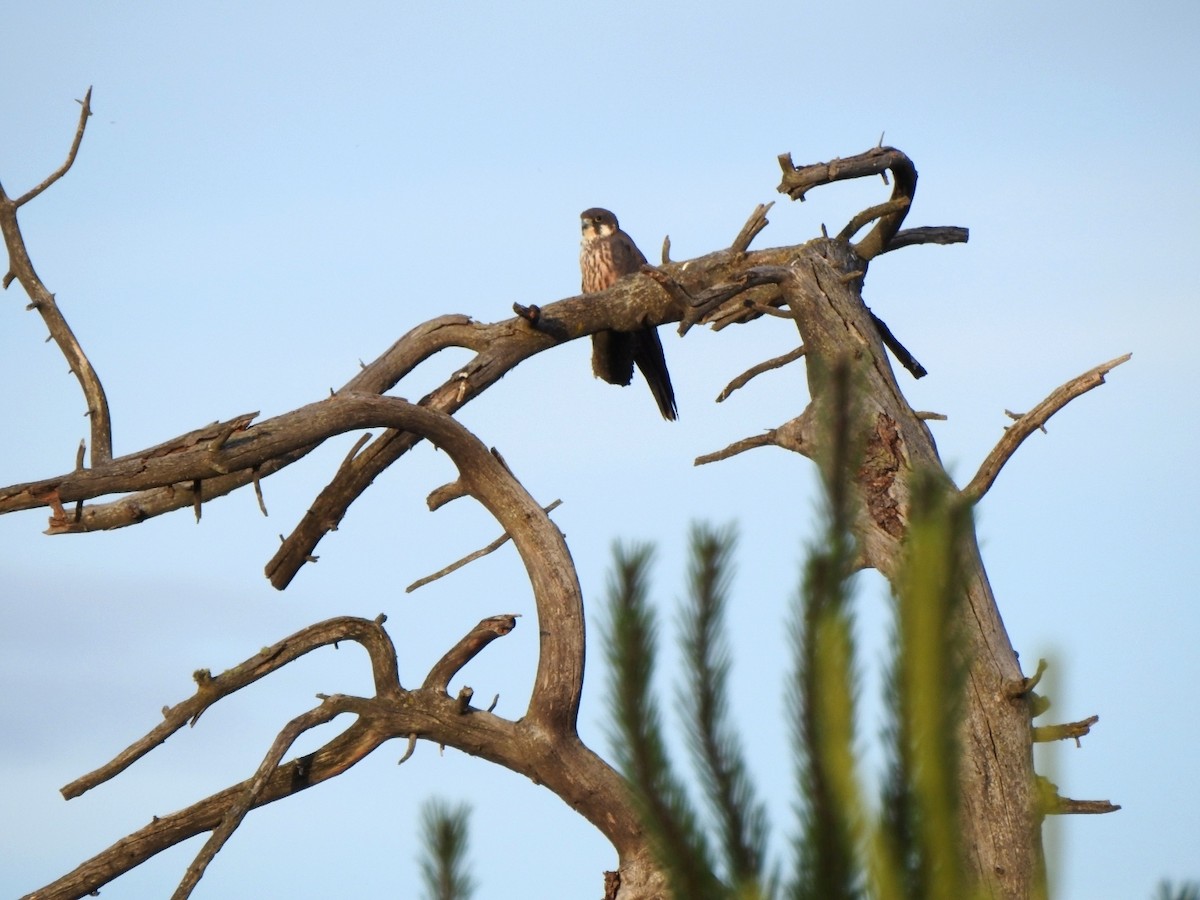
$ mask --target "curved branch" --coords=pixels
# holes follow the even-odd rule
[[[10,199],[0,186],[0,227],[9,257],[9,268],[2,285],[7,289],[14,278],[19,281],[30,299],[29,309],[37,310],[80,384],[87,404],[91,436],[91,458],[93,465],[103,464],[112,458],[111,418],[104,389],[94,368],[58,307],[54,294],[49,291],[39,277],[29,256],[17,218],[17,209],[39,195],[65,175],[74,163],[90,114],[91,87],[81,102],[80,120],[66,160],[58,169],[36,186],[14,200]]]
[[[969,503],[978,503],[994,482],[1004,464],[1009,460],[1024,440],[1036,430],[1043,429],[1046,421],[1073,399],[1104,383],[1106,373],[1129,360],[1133,354],[1129,353],[1099,365],[1055,389],[1048,397],[1031,410],[1018,418],[989,454],[972,480],[960,493]]]
[[[221,699],[251,684],[316,649],[343,641],[359,642],[370,656],[376,691],[381,695],[394,695],[400,688],[394,645],[382,626],[383,616],[374,621],[353,617],[337,617],[308,627],[266,648],[237,666],[215,677],[204,670],[196,671],[197,691],[193,697],[163,711],[164,721],[103,766],[61,788],[63,798],[70,800],[113,778],[165,741],[186,724],[194,725],[206,709]]]
[[[27,203],[39,195],[65,175],[73,165],[82,141],[88,120],[92,114],[90,104],[93,86],[89,86],[82,100],[77,101],[81,106],[80,119],[70,148],[66,159],[62,165],[39,184],[22,195],[13,202],[15,207],[19,207]]]
[[[451,678],[464,666],[494,640],[511,632],[516,625],[517,614],[505,614],[484,619],[439,660],[431,669],[422,685],[422,689],[446,692]]]
[[[862,154],[796,168],[789,152],[779,156],[779,163],[784,176],[777,190],[788,195],[794,200],[803,200],[807,192],[815,187],[841,180],[882,174],[888,170],[892,172],[894,184],[890,202],[893,206],[880,216],[875,226],[862,241],[853,246],[855,253],[864,260],[871,260],[887,250],[892,240],[900,229],[915,193],[917,173],[914,165],[904,153],[892,147],[876,147]]]

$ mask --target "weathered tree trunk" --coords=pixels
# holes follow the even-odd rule
[[[793,448],[820,462],[822,406],[828,401],[823,377],[840,360],[852,360],[855,421],[862,423],[863,462],[856,479],[857,514],[854,528],[865,564],[893,581],[898,575],[907,525],[912,478],[919,471],[938,473],[951,488],[927,425],[910,407],[897,386],[883,344],[859,293],[867,263],[843,241],[817,240],[805,245],[781,287],[807,347],[811,404],[796,423]],[[966,602],[961,606],[968,664],[962,727],[961,818],[968,869],[993,897],[1015,899],[1036,896],[1043,866],[1031,739],[1031,713],[1018,662],[1003,625],[972,532],[961,549],[966,577]]]

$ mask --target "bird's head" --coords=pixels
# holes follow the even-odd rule
[[[585,241],[608,237],[619,229],[617,219],[613,213],[603,208],[592,208],[581,213],[582,236]]]

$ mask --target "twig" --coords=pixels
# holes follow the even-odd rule
[[[405,589],[405,593],[410,593],[427,584],[439,579],[476,560],[491,553],[511,540],[511,536],[506,532],[486,546],[475,551],[432,574],[415,581]],[[542,509],[548,514],[561,505],[561,499],[557,499]],[[433,509],[433,494],[430,494],[430,508]]]
[[[1077,747],[1081,746],[1080,738],[1090,733],[1090,727],[1099,721],[1099,715],[1093,715],[1084,720],[1056,725],[1034,727],[1032,731],[1032,742],[1048,742],[1069,739],[1074,739]]]
[[[1029,695],[1038,684],[1048,668],[1048,662],[1044,659],[1039,659],[1036,669],[1033,675],[1025,677],[1006,686],[1004,694],[1010,700],[1020,699]]]
[[[397,765],[402,764],[412,757],[418,742],[418,736],[415,732],[408,736],[408,741],[406,749],[402,757],[398,760]]]
[[[713,286],[691,298],[691,304],[682,318],[678,331],[681,336],[686,334],[691,327],[704,319],[713,311],[732,298],[752,288],[768,284],[778,284],[790,276],[790,270],[783,266],[759,266],[744,270],[731,281]]]
[[[258,505],[260,510],[264,516],[268,516],[268,512],[266,507],[259,474],[259,467],[253,467],[252,471],[253,475],[253,487]]]
[[[83,138],[87,122],[91,115],[90,102],[93,88],[89,86],[83,99],[79,102],[81,106],[80,119],[70,148],[65,162],[54,172],[39,184],[22,195],[13,202],[13,206],[19,208],[40,194],[65,175],[72,166],[75,160]]]
[[[1122,807],[1105,800],[1090,801],[1086,800],[1078,800],[1058,796],[1055,802],[1043,811],[1049,815],[1090,814],[1105,814],[1119,811]]]
[[[1130,353],[1101,364],[1075,378],[1056,389],[1044,400],[1031,410],[1023,415],[1011,426],[989,454],[972,480],[962,491],[962,496],[970,503],[978,503],[994,482],[1004,464],[1009,460],[1024,440],[1037,429],[1043,428],[1048,419],[1075,398],[1104,383],[1106,373],[1132,358]]]
[[[806,348],[802,345],[785,354],[759,363],[735,378],[726,386],[716,398],[716,402],[722,402],[726,399],[735,391],[743,387],[754,378],[768,371],[779,368],[805,356]]]
[[[812,453],[812,441],[808,434],[810,416],[807,410],[799,416],[776,428],[769,430],[761,435],[746,438],[729,445],[724,449],[697,457],[694,461],[694,465],[698,466],[726,459],[752,449],[767,446],[775,446],[808,456]]]
[[[896,357],[897,361],[917,379],[923,378],[928,372],[897,339],[883,320],[868,310],[872,320],[879,332],[883,342],[892,352]]]

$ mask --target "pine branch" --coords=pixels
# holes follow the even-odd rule
[[[861,868],[857,849],[861,846],[863,802],[858,787],[854,749],[855,681],[849,580],[854,569],[853,543],[848,528],[850,517],[848,478],[852,472],[850,382],[850,368],[844,364],[829,371],[831,405],[825,412],[826,452],[823,469],[826,479],[826,530],[822,546],[811,549],[793,630],[796,665],[790,707],[796,711],[793,726],[800,805],[800,831],[795,840],[795,874],[789,893],[794,900],[837,900],[861,897]]]
[[[910,896],[946,900],[964,896],[966,888],[959,822],[958,770],[960,757],[958,740],[966,666],[962,644],[954,623],[961,621],[956,608],[964,593],[960,551],[962,537],[970,526],[969,505],[952,499],[947,486],[930,475],[915,477],[905,558],[899,583],[897,672],[904,745],[900,752],[907,761],[905,775],[909,789],[908,826],[915,840],[917,865],[908,871],[918,879]]]
[[[626,777],[659,862],[668,875],[675,897],[699,900],[722,897],[725,889],[715,877],[708,848],[682,785],[671,770],[662,733],[660,710],[652,692],[656,645],[656,622],[648,602],[647,574],[653,551],[651,546],[642,544],[627,549],[618,544],[614,549],[614,569],[610,576],[608,598],[609,620],[604,639],[610,670],[611,735],[617,767]]]
[[[691,559],[689,571],[690,603],[683,609],[681,642],[686,662],[688,680],[680,691],[680,707],[689,711],[686,721],[690,748],[718,828],[724,867],[734,889],[760,889],[764,875],[764,853],[767,836],[766,810],[755,795],[738,736],[728,719],[728,695],[729,649],[724,637],[727,631],[725,611],[737,531],[731,526],[720,530],[701,524],[693,525],[690,537]]]
[[[470,808],[466,803],[452,807],[442,799],[432,798],[423,805],[421,815],[423,838],[423,851],[419,861],[426,892],[425,900],[468,900],[474,892],[474,882],[467,869],[468,827]]]

